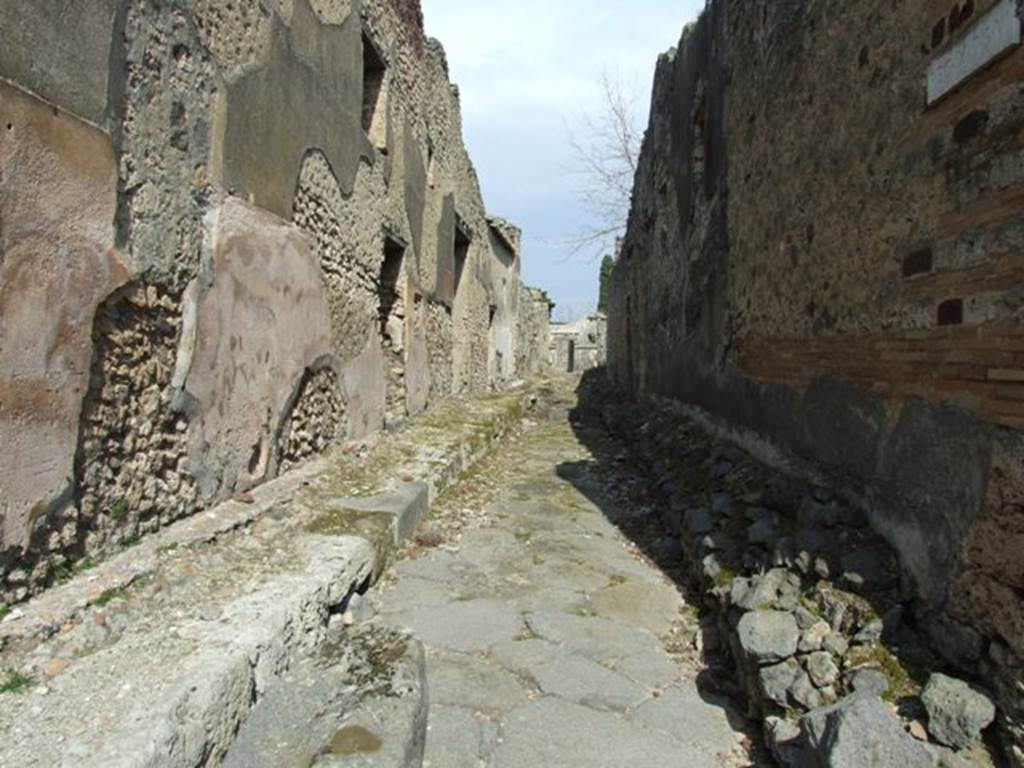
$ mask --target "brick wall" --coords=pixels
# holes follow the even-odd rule
[[[635,393],[672,396],[704,411],[727,432],[843,489],[866,509],[873,524],[899,552],[907,576],[919,599],[917,618],[950,660],[990,680],[1024,741],[1024,713],[1016,686],[1024,685],[1024,577],[1010,552],[1024,552],[1024,49],[1018,44],[1022,4],[1013,0],[911,0],[907,2],[811,3],[794,0],[712,0],[700,19],[658,63],[650,121],[639,165],[627,235],[613,274],[609,310],[609,374]],[[956,86],[937,97],[941,84]]]

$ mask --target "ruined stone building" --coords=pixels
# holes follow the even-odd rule
[[[915,617],[948,662],[992,686],[1019,745],[1024,742],[1024,285],[1024,56],[1020,0],[913,0],[858,3],[714,0],[659,64],[626,241],[614,272],[609,317],[610,371],[616,381],[635,393],[670,397],[761,456],[842,487],[900,555],[906,595],[915,597]]]
[[[547,355],[547,302],[520,284],[521,236],[516,226],[488,215],[461,137],[459,98],[439,42],[424,37],[419,4],[408,0],[277,0],[256,2],[104,0],[0,2],[0,602],[16,602],[41,589],[85,555],[95,559],[129,541],[247,490],[337,443],[362,440],[450,395],[498,388],[539,368]]]
[[[550,331],[550,360],[553,371],[572,373],[584,372],[606,364],[607,336],[607,319],[604,313],[597,312],[570,323],[560,324],[552,324]]]

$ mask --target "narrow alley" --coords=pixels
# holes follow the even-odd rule
[[[408,559],[399,562],[378,597],[384,623],[411,632],[425,643],[430,710],[424,765],[439,768],[558,766],[565,768],[627,765],[708,767],[748,764],[743,735],[733,727],[742,722],[726,699],[702,691],[697,679],[705,669],[695,646],[697,610],[686,602],[676,583],[618,528],[628,517],[649,519],[655,544],[672,550],[672,541],[648,509],[631,502],[626,473],[617,478],[600,475],[592,450],[579,439],[566,415],[570,381],[560,382],[560,402],[546,420],[529,422],[523,433],[483,461],[468,480],[440,500],[419,540],[436,546],[411,545]]]

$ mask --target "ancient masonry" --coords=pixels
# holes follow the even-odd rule
[[[837,3],[796,0],[714,0],[658,65],[650,124],[644,145],[627,236],[615,268],[609,312],[609,367],[615,380],[635,393],[672,397],[709,426],[762,456],[837,488],[897,553],[914,620],[953,668],[993,689],[1019,761],[1024,762],[1024,471],[1024,92],[1023,4],[1016,0],[922,0]]]
[[[0,3],[0,534],[0,603],[14,603],[140,536],[256,486],[338,442],[357,441],[403,421],[448,395],[501,387],[538,369],[547,356],[547,301],[520,283],[520,235],[515,226],[488,216],[461,135],[458,89],[449,82],[443,47],[424,37],[419,3],[408,0],[160,0],[94,0],[85,4],[42,0]]]

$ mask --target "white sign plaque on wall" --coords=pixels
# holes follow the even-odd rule
[[[1022,36],[1022,24],[1017,8],[1017,0],[1002,0],[971,26],[964,35],[936,58],[929,67],[927,82],[927,98],[930,106],[995,60],[1021,44]]]

